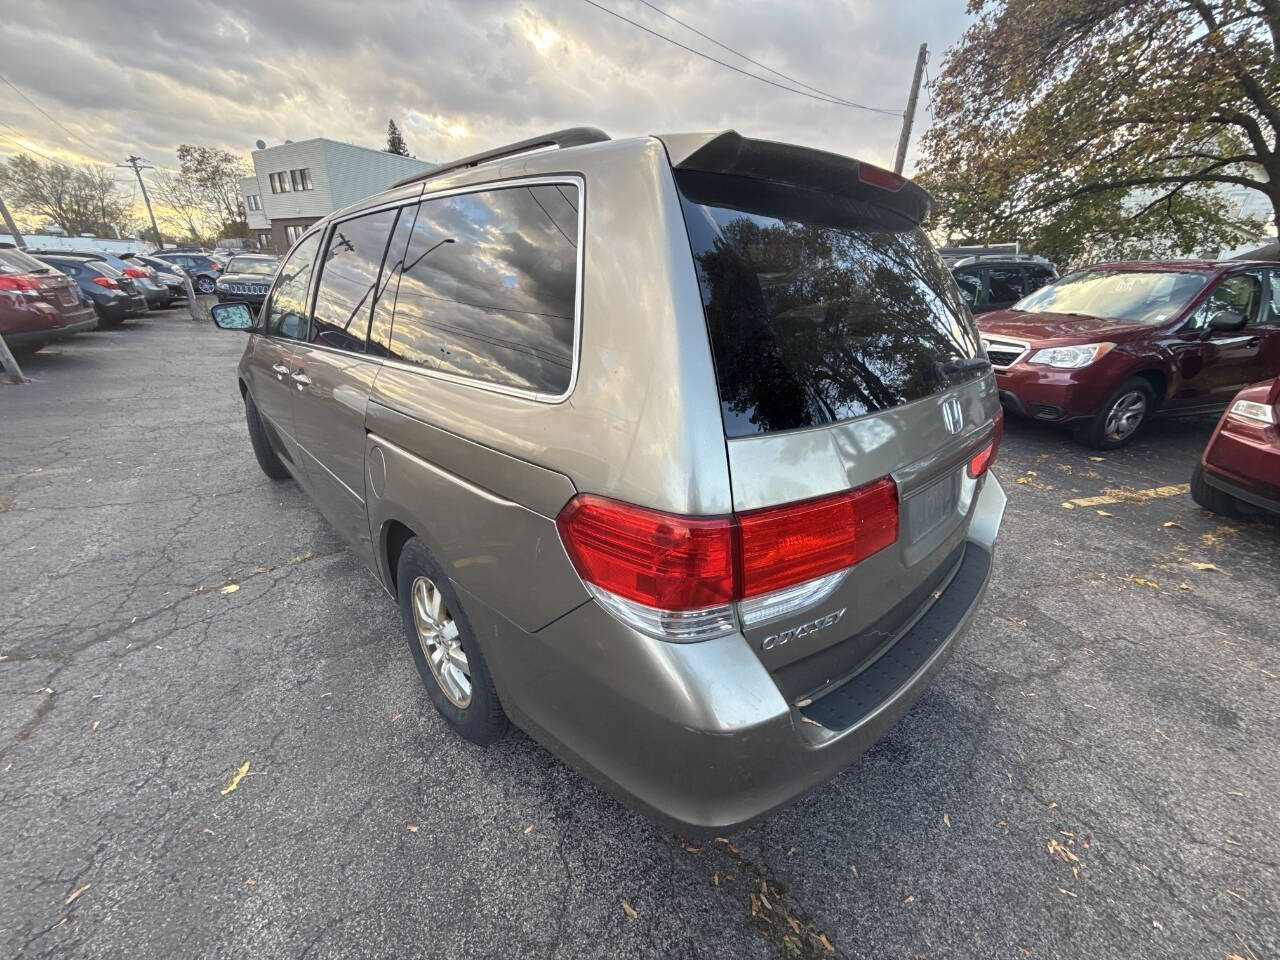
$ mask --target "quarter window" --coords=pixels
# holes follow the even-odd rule
[[[988,301],[994,304],[1015,302],[1024,296],[1023,274],[1020,267],[991,267],[988,274]]]
[[[980,277],[971,271],[955,271],[954,276],[963,298],[971,307],[977,305],[982,285]]]
[[[363,352],[371,313],[376,301],[377,283],[388,240],[396,220],[397,210],[391,209],[343,221],[334,225],[322,264],[309,338],[314,343],[335,348]]]
[[[291,253],[280,269],[276,285],[262,313],[267,335],[301,340],[306,334],[306,296],[321,235],[317,233],[309,237]]]
[[[556,396],[567,391],[572,375],[577,265],[577,231],[580,197],[575,184],[503,188],[431,199],[420,203],[407,231],[407,246],[392,268],[398,273],[394,313],[387,348],[390,357],[440,373]],[[387,335],[375,317],[375,338]]]

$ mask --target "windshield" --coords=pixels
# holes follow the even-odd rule
[[[277,261],[260,259],[242,258],[232,258],[224,271],[228,274],[242,274],[268,277],[273,276],[278,265]]]
[[[1207,282],[1208,274],[1158,271],[1084,270],[1072,274],[1024,298],[1013,306],[1013,310],[1082,315],[1148,325],[1157,325],[1175,317]]]

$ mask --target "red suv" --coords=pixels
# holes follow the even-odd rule
[[[1280,377],[1246,388],[1237,395],[1217,426],[1192,476],[1191,493],[1196,502],[1207,509],[1234,518],[1261,509],[1280,516]]]
[[[1014,412],[1037,420],[1070,425],[1083,442],[1105,450],[1127,443],[1154,413],[1208,413],[1224,409],[1243,386],[1280,374],[1280,263],[1236,261],[1109,262],[1078,270],[1022,299],[1011,308],[979,316],[977,322],[1004,404]]]

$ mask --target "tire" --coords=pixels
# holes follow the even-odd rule
[[[1078,430],[1076,436],[1082,443],[1100,450],[1116,449],[1128,443],[1138,434],[1149,419],[1155,407],[1155,394],[1149,382],[1145,379],[1133,377],[1120,384],[1109,396],[1093,420]]]
[[[415,537],[406,543],[399,557],[396,577],[398,600],[409,649],[427,692],[438,712],[464,738],[481,745],[492,743],[506,734],[509,725],[472,628],[451,584],[420,539]],[[466,682],[465,697],[459,697],[458,669],[464,670]],[[428,648],[440,652],[429,659]],[[440,662],[440,667],[433,667],[432,659]],[[420,614],[414,612],[421,601]]]
[[[195,288],[198,293],[207,295],[215,292],[215,282],[212,278],[205,276],[199,276],[195,282]]]
[[[1191,479],[1190,490],[1192,498],[1198,505],[1211,512],[1236,520],[1245,519],[1245,512],[1235,497],[1210,485],[1205,479],[1202,465],[1197,463]]]
[[[291,479],[291,474],[272,448],[256,406],[250,397],[246,393],[245,400],[245,412],[249,435],[256,460],[265,475],[276,482]]]

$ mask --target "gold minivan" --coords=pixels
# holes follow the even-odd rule
[[[579,127],[437,167],[318,222],[288,252],[259,313],[234,302],[212,307],[217,325],[251,333],[237,374],[254,452],[268,477],[296,480],[399,604],[409,648],[435,707],[464,737],[485,744],[514,724],[627,801],[689,834],[728,830],[762,816],[844,768],[892,725],[941,669],[986,588],[1006,497],[990,470],[1003,425],[994,380],[967,307],[921,226],[932,202],[922,189],[894,174],[843,156],[721,132],[613,139]]]

